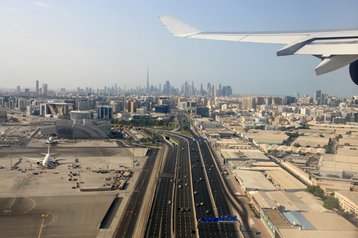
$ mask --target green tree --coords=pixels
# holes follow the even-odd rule
[[[308,186],[306,190],[314,195],[314,196],[319,197],[322,199],[324,198],[324,192],[322,188],[319,187],[321,186]]]
[[[328,197],[324,200],[324,202],[323,206],[328,209],[338,209],[339,207],[339,202],[337,198],[330,196]]]
[[[324,191],[319,187],[317,187],[313,194],[314,196],[319,197],[323,199],[324,197]]]
[[[313,194],[315,190],[315,186],[308,186],[306,190],[308,190],[306,191]]]

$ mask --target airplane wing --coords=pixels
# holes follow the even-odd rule
[[[42,159],[35,158],[25,157],[21,157],[21,158],[26,160],[30,160],[36,163],[38,162],[42,162],[44,160]]]
[[[197,29],[170,16],[160,16],[162,22],[174,36],[188,38],[233,41],[242,42],[269,43],[284,44],[284,47],[277,51],[278,56],[301,54],[302,55],[314,55],[322,60],[320,64],[314,69],[317,75],[325,74],[345,66],[351,64],[350,73],[353,81],[358,85],[358,29],[346,30],[319,31],[305,32],[269,32],[243,33],[228,32],[224,33],[218,32],[204,32]]]

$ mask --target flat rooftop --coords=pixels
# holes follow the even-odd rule
[[[257,171],[243,170],[239,170],[235,169],[231,171],[233,171],[234,175],[239,181],[246,189],[247,191],[260,190],[265,191],[269,191],[276,190],[276,189],[273,184],[269,182],[263,174],[263,173]]]
[[[335,238],[339,237],[350,238],[357,238],[358,234],[356,231],[331,231],[311,230],[307,230],[291,229],[281,228],[280,227],[279,232],[283,238],[316,238],[320,237],[329,238]]]
[[[297,192],[273,191],[264,192],[262,191],[251,192],[251,194],[254,198],[261,208],[269,208],[278,207],[278,205],[282,206],[288,211],[297,211],[318,212],[323,212],[328,211],[322,206],[321,202],[314,198],[312,194],[303,191]]]
[[[357,232],[356,234],[358,235],[358,229],[352,224],[344,218],[342,216],[338,215],[335,212],[329,211],[320,213],[314,212],[303,212],[302,214],[311,224],[315,226],[317,230],[326,231],[353,231]]]
[[[259,160],[265,160],[269,161],[269,158],[265,156],[262,152],[256,149],[220,149],[220,151],[223,157],[226,159],[240,158],[248,160],[248,159]]]
[[[339,191],[335,192],[338,193],[344,196],[354,203],[357,204],[358,204],[358,192],[350,191]]]
[[[268,216],[271,222],[275,227],[288,228],[292,227],[280,212],[276,209],[263,209],[265,214]]]
[[[282,144],[284,140],[288,138],[288,136],[282,131],[281,131],[261,130],[249,130],[248,132],[244,133],[245,136],[253,139],[256,143],[261,144],[261,143],[272,144]]]
[[[275,184],[282,189],[287,190],[305,190],[306,188],[306,186],[290,174],[284,170],[282,169],[277,170],[267,171],[266,174],[271,177],[272,180],[274,184]]]
[[[319,147],[317,146],[323,147],[323,146],[328,144],[328,139],[329,141],[330,136],[320,137],[320,136],[315,134],[315,135],[310,134],[308,135],[300,136],[293,142],[296,143],[297,143],[304,147],[308,146],[315,147]]]

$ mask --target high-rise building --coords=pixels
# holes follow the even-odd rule
[[[207,85],[207,95],[210,96],[211,96],[211,85],[209,82]]]
[[[231,86],[224,86],[223,85],[222,90],[219,90],[221,94],[221,96],[227,97],[231,97],[232,95],[232,90]],[[221,88],[221,85],[220,86]]]
[[[21,93],[21,87],[19,86],[17,86],[17,90],[16,88],[17,93]]]
[[[97,118],[100,119],[112,119],[113,117],[113,108],[110,106],[98,106],[97,109]]]
[[[39,82],[40,81],[36,80],[36,96],[37,96],[41,95],[39,93]]]
[[[147,87],[146,90],[148,94],[150,91],[149,75],[149,67],[147,67]]]
[[[168,82],[167,80],[164,86],[164,94],[166,95],[170,95],[171,88],[169,80]]]
[[[47,97],[48,95],[48,86],[45,82],[45,84],[42,84],[42,96]]]
[[[130,100],[128,103],[128,112],[135,113],[137,109],[138,105],[138,102],[135,100]]]
[[[316,93],[316,98],[315,96],[316,100],[319,100],[322,96],[322,91],[321,90],[317,90]]]

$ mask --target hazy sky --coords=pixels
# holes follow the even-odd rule
[[[177,38],[173,38],[157,17],[161,15],[172,15],[202,30],[221,31],[249,31],[308,30],[358,27],[358,0],[295,0],[201,1],[97,0],[56,0],[50,1],[0,0],[0,80],[2,88],[14,88],[18,86],[35,88],[35,80],[48,84],[50,88],[102,87],[116,84],[121,87],[134,87],[140,85],[145,85],[147,64],[150,69],[150,84],[164,83],[168,79],[174,86],[179,86],[186,80],[198,86],[210,82],[216,84],[231,85],[235,94],[279,95],[293,95],[298,92],[311,94],[317,89],[340,96],[358,95],[358,88],[350,79],[347,67],[338,71],[317,77],[314,72],[314,67],[320,62],[317,58],[310,56],[295,56],[277,57],[276,52],[282,45],[243,43]]]

